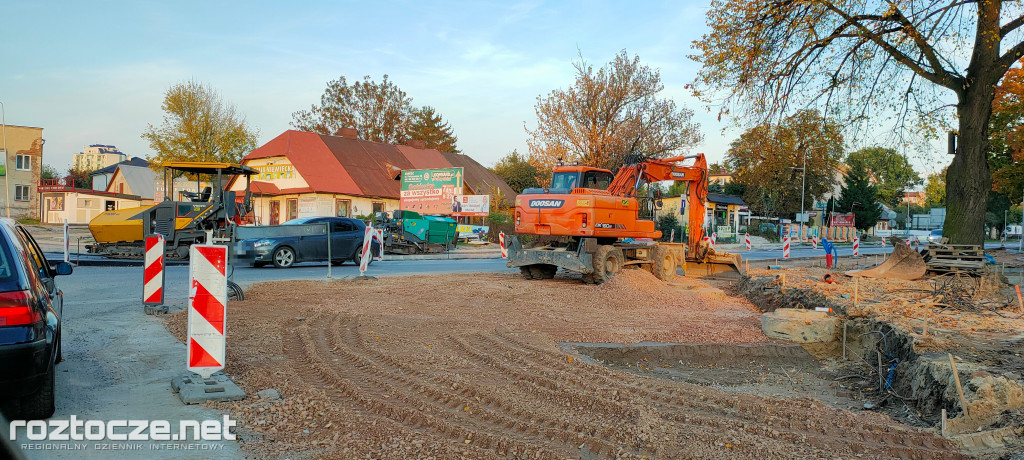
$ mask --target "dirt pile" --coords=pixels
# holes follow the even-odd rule
[[[284,400],[251,399],[217,405],[237,416],[246,451],[255,457],[400,458],[769,458],[854,457],[956,458],[961,455],[947,442],[930,433],[904,427],[879,414],[856,414],[804,399],[765,398],[638,376],[589,364],[559,349],[556,342],[642,342],[759,343],[767,340],[760,332],[759,312],[744,300],[728,297],[720,302],[703,302],[695,291],[703,288],[678,279],[672,286],[626,272],[604,286],[587,286],[565,279],[530,281],[507,275],[462,275],[383,278],[373,282],[295,282],[262,284],[247,292],[247,301],[229,304],[228,372],[251,394],[272,387],[280,392]],[[170,329],[183,336],[184,314],[170,317]]]

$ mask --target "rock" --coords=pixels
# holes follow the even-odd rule
[[[801,343],[812,343],[829,342],[834,341],[839,322],[836,317],[828,316],[826,312],[820,312],[798,309],[782,308],[762,315],[762,329],[766,336]]]
[[[862,407],[866,410],[873,410],[877,407],[874,403],[870,401],[866,401]]]
[[[265,389],[258,392],[257,394],[261,399],[276,400],[281,400],[282,396],[277,389]]]

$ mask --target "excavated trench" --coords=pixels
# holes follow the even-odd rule
[[[842,369],[852,371],[853,378],[835,380],[853,393],[870,399],[873,406],[909,424],[942,427],[948,437],[959,440],[964,447],[974,449],[994,449],[1009,445],[1021,447],[1024,398],[1018,355],[1005,359],[982,357],[972,346],[949,353],[917,353],[913,337],[885,322],[867,318],[854,318],[841,321],[836,341],[829,344],[805,344],[805,348],[819,358],[832,358]],[[781,289],[775,277],[743,278],[737,286],[738,290],[762,311],[767,312],[782,308],[827,308],[840,317],[846,317],[846,309],[819,292],[792,288]],[[1018,340],[993,353],[999,355],[1012,354],[1013,346],[1019,350],[1024,341]],[[965,397],[961,399],[950,358],[956,354],[956,372]],[[964,407],[964,398],[967,402],[967,412]],[[943,410],[947,421],[943,423]]]

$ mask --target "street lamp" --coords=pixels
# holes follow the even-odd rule
[[[8,179],[9,175],[9,171],[7,171],[9,163],[8,159],[9,159],[8,151],[6,141],[6,133],[5,110],[4,104],[0,100],[0,127],[2,127],[3,144],[4,155],[5,157],[3,161],[4,171],[5,197],[6,217],[10,219],[9,183]]]
[[[804,150],[803,161],[803,167],[799,168],[795,167],[790,167],[790,169],[797,170],[797,169],[801,170],[802,174],[801,201],[801,207],[800,214],[804,214],[804,220],[800,227],[800,231],[798,233],[798,238],[803,239],[802,235],[800,233],[803,229],[803,224],[810,223],[806,212],[805,211],[805,201],[806,179],[806,166],[807,152],[808,151]]]

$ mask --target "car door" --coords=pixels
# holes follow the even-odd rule
[[[327,251],[326,244],[327,240],[326,233],[321,227],[328,225],[328,219],[319,218],[321,219],[312,219],[305,223],[306,229],[299,238],[299,256],[302,261],[315,261],[327,259]]]
[[[332,253],[331,257],[335,260],[344,260],[350,258],[354,252],[354,247],[351,240],[355,227],[351,222],[345,219],[332,220],[331,234],[332,244],[331,249]]]
[[[44,254],[29,233],[20,225],[16,229],[19,238],[24,246],[29,260],[29,267],[37,276],[30,276],[29,279],[38,278],[40,285],[34,289],[41,289],[49,300],[49,307],[50,311],[47,315],[47,334],[54,334],[48,338],[55,341],[62,315],[63,297],[62,291],[58,289],[54,280],[55,276],[46,259]]]

